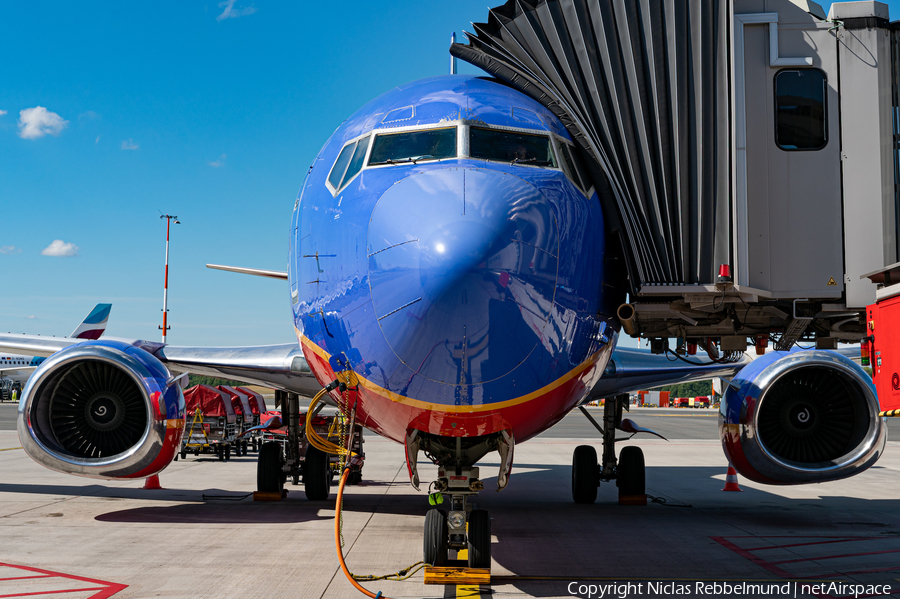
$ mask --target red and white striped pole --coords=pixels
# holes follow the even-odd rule
[[[168,277],[169,240],[170,236],[170,226],[171,220],[175,219],[175,224],[181,224],[177,216],[165,214],[160,216],[161,220],[163,218],[167,220],[167,232],[166,241],[165,264],[164,288],[163,305],[163,323],[160,328],[162,331],[162,343],[167,343],[167,330],[170,328],[167,324],[167,299]]]

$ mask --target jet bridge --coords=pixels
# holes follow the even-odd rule
[[[562,119],[587,158],[613,240],[608,252],[624,263],[620,319],[627,334],[655,339],[654,350],[665,351],[674,336],[684,352],[706,347],[712,355],[745,350],[749,341],[762,350],[771,339],[782,350],[803,339],[823,348],[865,337],[864,307],[875,300],[875,284],[861,276],[898,261],[898,165],[896,145],[900,49],[897,24],[890,22],[887,5],[873,1],[834,3],[827,16],[816,3],[802,0],[512,0],[490,11],[486,23],[475,23],[467,45],[453,44],[451,52],[535,98]]]

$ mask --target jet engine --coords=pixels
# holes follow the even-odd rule
[[[719,431],[725,453],[738,472],[754,481],[771,484],[797,484],[837,480],[863,472],[877,461],[886,446],[887,432],[879,413],[879,402],[870,376],[850,359],[832,351],[803,350],[787,353],[777,352],[758,358],[739,372],[725,392],[719,415]]]
[[[121,342],[104,340],[73,345],[57,352],[43,362],[30,377],[23,392],[18,411],[18,434],[23,447],[30,457],[52,470],[95,478],[140,478],[156,474],[172,461],[179,447],[184,428],[184,399],[181,387],[160,361],[144,349]]]

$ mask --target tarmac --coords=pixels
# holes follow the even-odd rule
[[[743,493],[722,492],[727,464],[717,440],[705,438],[649,439],[627,441],[644,449],[647,466],[647,493],[663,502],[640,506],[618,506],[615,483],[602,483],[595,505],[577,505],[571,502],[570,469],[572,450],[580,443],[599,445],[598,434],[583,438],[540,437],[516,447],[513,476],[506,490],[495,493],[497,457],[488,456],[480,465],[486,489],[477,498],[477,507],[490,510],[494,538],[491,586],[424,586],[421,570],[404,582],[382,581],[362,585],[387,597],[602,597],[770,596],[779,589],[795,596],[854,596],[854,588],[824,587],[804,594],[802,586],[831,581],[867,585],[888,585],[900,597],[900,442],[890,442],[883,458],[871,470],[846,481],[791,487],[764,486],[739,478]],[[223,461],[201,456],[173,463],[159,476],[165,490],[141,490],[143,481],[96,481],[50,472],[24,455],[14,431],[0,431],[0,597],[133,598],[156,597],[314,598],[323,599],[362,597],[341,573],[334,551],[334,493],[328,502],[307,502],[299,485],[281,502],[252,502],[256,476],[255,455]],[[401,446],[367,433],[364,482],[345,491],[343,532],[347,565],[355,574],[389,574],[421,560],[423,516],[428,508],[426,482],[418,493],[409,484]],[[705,428],[716,419],[699,414],[683,416]],[[433,479],[435,467],[419,462],[423,482]],[[736,589],[725,584],[763,585]]]

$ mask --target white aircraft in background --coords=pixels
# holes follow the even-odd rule
[[[32,356],[12,354],[1,354],[0,359],[0,389],[11,388],[16,385],[23,386],[31,374],[46,358],[39,356]],[[97,304],[88,315],[69,337],[84,340],[98,340],[105,331],[111,308],[111,304]]]

